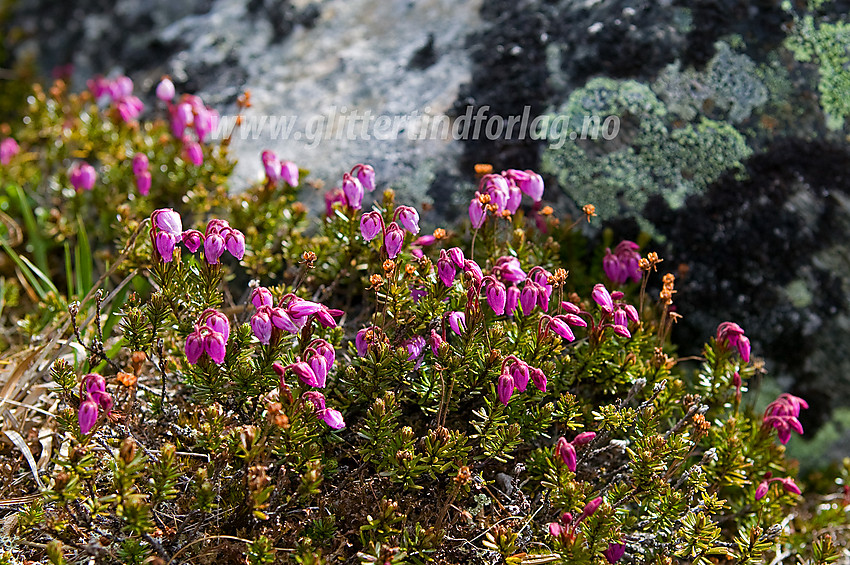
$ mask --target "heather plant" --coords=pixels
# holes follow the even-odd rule
[[[544,205],[545,180],[533,170],[481,171],[477,190],[471,187],[467,222],[426,229],[418,210],[377,187],[381,174],[365,163],[341,171],[341,185],[326,192],[324,213],[310,217],[297,192],[307,172],[269,151],[256,159],[266,178],[229,195],[227,145],[205,142],[210,112],[196,99],[177,96],[167,78],[156,87],[157,105],[146,120],[126,80],[92,82],[88,94],[69,94],[61,84],[33,94],[26,123],[10,127],[2,171],[6,196],[4,249],[19,277],[3,272],[3,324],[20,332],[4,332],[8,364],[28,389],[7,385],[17,415],[4,426],[17,452],[3,454],[5,535],[1,562],[210,563],[689,563],[834,562],[845,546],[848,464],[806,484],[783,446],[804,432],[799,417],[807,401],[784,393],[762,410],[754,398],[765,369],[745,330],[731,320],[720,322],[697,358],[680,359],[669,341],[676,322],[675,277],[656,253],[630,240],[595,248],[578,227],[596,216],[591,204],[575,219]]]

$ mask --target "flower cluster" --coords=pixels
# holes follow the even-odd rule
[[[167,103],[172,133],[176,139],[180,139],[183,145],[183,153],[187,160],[196,166],[201,166],[204,158],[201,144],[205,142],[208,135],[212,132],[219,120],[219,115],[217,111],[205,105],[199,96],[184,94],[177,102],[173,101],[175,94],[174,84],[165,76],[157,86],[156,93],[158,98]],[[194,131],[195,136],[194,140],[187,131]]]
[[[787,393],[783,393],[774,401],[767,406],[763,419],[764,426],[771,426],[777,430],[777,436],[782,444],[787,444],[791,436],[791,429],[800,434],[804,433],[803,428],[798,418],[800,413],[801,408],[806,409],[809,407],[806,401],[801,398]]]
[[[104,377],[96,373],[90,373],[84,376],[80,384],[80,394],[81,402],[78,411],[78,420],[81,432],[84,435],[88,434],[94,426],[97,421],[99,413],[99,409],[103,409],[108,415],[112,409],[113,403],[112,397],[106,391],[106,383]]]
[[[152,179],[149,167],[149,161],[147,156],[142,152],[137,152],[134,156],[132,162],[132,168],[136,183],[137,188],[142,195],[148,195],[150,190]]]
[[[586,518],[593,515],[601,505],[603,501],[603,497],[597,497],[588,502],[585,506],[579,517],[574,520],[571,512],[565,512],[561,517],[559,522],[553,522],[549,524],[549,534],[563,542],[573,541],[576,535],[576,531],[582,521]]]
[[[134,85],[132,79],[126,76],[120,76],[112,80],[101,77],[97,77],[88,81],[87,85],[94,98],[99,101],[106,98],[113,105],[122,121],[129,124],[143,111],[144,105],[139,98],[133,95]]]
[[[282,330],[291,334],[298,333],[306,324],[311,315],[324,327],[336,327],[337,323],[334,318],[343,315],[343,311],[329,308],[319,303],[303,299],[292,294],[288,294],[281,298],[277,306],[274,306],[274,299],[271,291],[264,287],[257,287],[252,291],[251,300],[256,310],[250,321],[251,328],[255,337],[263,344],[267,344],[278,341]],[[331,361],[328,365],[332,364],[333,358],[331,353]]]
[[[716,340],[719,345],[728,348],[736,348],[742,360],[746,363],[750,360],[751,347],[749,339],[744,334],[744,330],[737,324],[733,322],[723,322],[718,326],[717,331]]]
[[[788,477],[782,478],[771,478],[772,474],[769,472],[765,474],[765,478],[759,484],[756,490],[755,496],[755,500],[760,500],[768,493],[770,484],[776,482],[780,483],[784,491],[791,494],[801,494],[801,490],[797,485],[792,478]]]
[[[547,382],[547,378],[541,369],[533,367],[513,355],[508,355],[503,361],[500,375],[497,385],[497,394],[499,399],[502,404],[507,405],[515,389],[521,393],[525,391],[530,380],[542,392],[546,392]]]
[[[639,282],[641,278],[641,272],[639,264],[641,258],[638,252],[639,247],[636,243],[626,240],[622,240],[615,248],[613,253],[607,247],[605,256],[603,259],[603,269],[606,275],[615,285],[620,286],[624,285],[630,279],[634,282]]]
[[[488,210],[493,214],[514,214],[519,208],[523,194],[529,196],[535,203],[541,201],[544,190],[543,178],[538,174],[530,170],[522,171],[514,169],[510,169],[500,174],[487,174],[482,177],[477,191],[470,202],[468,211],[472,226],[476,229],[480,228],[486,220]]]
[[[610,293],[604,285],[600,283],[594,286],[591,296],[603,313],[603,318],[595,328],[598,332],[607,327],[611,327],[616,334],[627,338],[631,338],[631,333],[628,327],[629,322],[640,323],[639,315],[636,308],[631,305],[621,301],[624,296],[622,292],[617,291]]]
[[[211,265],[218,264],[221,256],[227,251],[235,258],[241,260],[245,251],[245,238],[241,231],[231,227],[227,221],[219,219],[211,219],[208,223],[204,234],[192,229],[183,231],[181,216],[172,209],[158,209],[152,213],[150,233],[156,255],[167,263],[173,261],[174,251],[178,243],[182,242],[190,252],[194,253],[203,246],[205,262]]]
[[[326,215],[330,217],[332,215],[334,205],[338,203],[351,210],[358,210],[362,209],[362,203],[366,191],[373,192],[375,188],[375,171],[370,165],[362,164],[357,164],[352,168],[350,172],[343,175],[342,184],[341,188],[336,188],[325,194]]]
[[[213,309],[206,309],[194,325],[194,331],[187,337],[185,345],[185,354],[190,364],[197,364],[205,353],[214,363],[219,364],[223,362],[226,354],[226,346],[230,333],[230,323],[225,315]]]
[[[282,180],[292,187],[298,186],[299,182],[299,170],[293,161],[285,161],[281,162],[277,156],[273,151],[267,150],[262,152],[261,157],[265,172],[267,184],[276,185],[279,180]]]
[[[383,244],[383,248],[388,258],[393,259],[399,254],[403,245],[405,236],[405,230],[413,235],[418,234],[420,230],[419,225],[419,215],[417,209],[407,206],[399,206],[394,210],[392,222],[388,226],[384,224],[383,216],[375,210],[361,215],[360,226],[361,235],[366,243],[371,241],[381,233]]]

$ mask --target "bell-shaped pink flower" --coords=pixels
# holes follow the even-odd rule
[[[383,226],[383,220],[380,214],[376,211],[372,211],[361,215],[360,225],[361,235],[366,242],[372,241],[382,230]]]
[[[446,254],[448,258],[457,269],[463,269],[466,260],[463,251],[458,247],[454,247],[446,250]]]
[[[420,230],[419,225],[419,214],[416,209],[408,206],[401,206],[396,209],[395,215],[399,224],[410,233],[414,235],[418,234]]]
[[[272,307],[273,303],[273,296],[270,290],[265,287],[256,287],[251,294],[250,299],[255,308],[260,308],[264,306]]]
[[[204,345],[203,338],[198,331],[195,331],[188,336],[187,336],[184,349],[187,359],[190,364],[196,364],[204,352]]]
[[[181,236],[182,242],[191,253],[195,253],[202,246],[205,237],[197,230],[192,229],[183,232]]]
[[[290,365],[288,368],[292,370],[295,375],[306,385],[319,388],[319,381],[316,375],[308,364],[302,361],[298,361]]]
[[[453,284],[456,277],[457,270],[447,254],[446,250],[441,250],[440,257],[437,262],[437,272],[439,280],[447,287],[451,287]]]
[[[204,351],[211,358],[214,363],[219,364],[223,362],[226,354],[226,341],[223,335],[217,332],[211,331],[204,336]]]
[[[193,140],[184,137],[183,144],[183,150],[185,158],[195,166],[199,166],[203,164],[204,157],[201,146]]]
[[[581,446],[590,443],[596,436],[596,432],[582,432],[574,438],[572,443],[576,446]]]
[[[600,307],[604,311],[609,314],[613,312],[614,306],[612,298],[610,294],[603,284],[595,284],[591,295],[593,299]]]
[[[313,346],[317,353],[325,358],[329,370],[331,368],[335,360],[335,350],[331,344],[324,340],[317,340]]]
[[[560,458],[570,471],[575,472],[577,467],[577,455],[574,446],[563,437],[560,437],[556,445],[555,451],[558,457]]]
[[[481,284],[483,278],[483,273],[480,267],[474,260],[470,259],[465,259],[463,266],[464,273],[470,273],[476,285]]]
[[[769,481],[765,480],[758,485],[755,495],[755,500],[757,501],[764,497],[767,493],[769,489]]]
[[[507,405],[513,393],[515,386],[514,379],[509,373],[503,372],[500,376],[497,385],[497,394],[500,401],[503,405]]]
[[[287,310],[279,307],[271,308],[270,320],[275,327],[293,334],[298,332],[299,328]]]
[[[438,332],[432,329],[429,341],[430,342],[431,350],[436,357],[439,353],[439,349],[444,341]]]
[[[155,243],[157,252],[164,262],[168,263],[172,261],[175,247],[178,239],[173,235],[167,232],[159,231],[155,237]]]
[[[609,543],[608,549],[603,553],[607,561],[612,565],[620,560],[624,556],[626,548],[626,545],[622,543]]]
[[[348,207],[355,210],[358,210],[362,208],[362,202],[364,195],[364,190],[362,185],[359,180],[348,173],[343,174],[342,186],[342,190],[345,197],[345,202]]]
[[[132,160],[132,168],[134,175],[138,177],[140,175],[148,171],[149,169],[149,161],[147,156],[142,152],[136,152]]]
[[[522,197],[522,193],[518,186],[512,183],[509,186],[509,190],[508,197],[505,209],[512,214],[516,213],[520,206]]]
[[[289,186],[294,187],[298,186],[299,182],[299,171],[297,165],[291,161],[283,161],[280,166],[280,178],[286,182]]]
[[[532,281],[526,281],[519,299],[523,314],[526,316],[530,315],[537,303],[538,293],[538,285]]]
[[[545,374],[541,369],[537,368],[531,368],[530,373],[531,382],[532,381],[536,388],[542,392],[546,392],[548,380]]]
[[[95,183],[97,174],[94,167],[87,163],[83,162],[75,162],[69,170],[69,179],[73,187],[77,190],[91,190]]]
[[[503,256],[498,259],[493,270],[494,274],[497,274],[501,279],[507,283],[518,283],[524,281],[527,277],[526,273],[522,270],[519,260],[515,257]]]
[[[317,416],[323,420],[331,429],[338,430],[344,428],[345,426],[342,415],[339,411],[330,408],[326,408],[317,412]]]
[[[78,410],[78,420],[81,432],[83,435],[87,435],[95,425],[99,414],[98,410],[98,406],[90,394],[87,394],[85,400],[82,401]]]
[[[150,172],[146,171],[137,176],[135,181],[138,190],[141,195],[145,196],[149,194],[152,182],[152,177]]]
[[[102,392],[106,392],[106,382],[103,376],[96,373],[89,373],[82,379],[85,384],[86,391],[89,393]]]
[[[462,332],[466,330],[466,322],[465,313],[457,311],[452,311],[447,316],[450,328],[458,335],[462,335]]]
[[[487,302],[496,315],[500,315],[504,314],[507,297],[507,290],[502,283],[491,279],[491,281],[486,290]]]
[[[0,143],[0,165],[8,165],[13,157],[19,153],[20,148],[15,139],[6,137]]]
[[[514,385],[519,392],[525,392],[530,378],[529,366],[523,362],[513,362],[510,367],[510,373],[514,381]]]
[[[368,352],[368,343],[365,336],[367,332],[371,328],[363,328],[359,330],[355,336],[355,348],[357,352],[360,357],[365,357]]]
[[[245,240],[244,235],[241,231],[234,229],[230,229],[225,238],[225,247],[230,254],[236,259],[240,260],[244,257],[245,249]]]
[[[473,228],[478,229],[483,225],[486,219],[486,209],[484,204],[482,204],[478,198],[478,192],[476,195],[470,202],[468,210],[469,217]]]
[[[202,315],[202,320],[205,316],[205,325],[212,330],[221,334],[224,338],[225,342],[229,339],[230,331],[230,325],[229,321],[225,315],[217,311],[208,308]]]
[[[268,312],[264,311],[257,311],[251,318],[250,323],[254,336],[263,344],[269,344],[273,327]]]
[[[392,259],[398,255],[402,247],[404,239],[404,232],[394,221],[387,227],[384,239],[384,244],[389,258]]]
[[[327,361],[324,356],[316,354],[311,357],[308,362],[309,365],[316,378],[315,380],[317,388],[324,388],[326,383],[326,379],[328,372],[328,366]]]
[[[281,164],[278,158],[274,152],[270,150],[266,150],[261,153],[261,158],[266,176],[268,181],[272,183],[276,183],[279,180],[281,171]]]
[[[170,102],[174,97],[176,93],[175,87],[172,81],[167,77],[163,77],[156,88],[156,97],[160,100],[166,102]]]
[[[158,230],[171,234],[177,238],[182,236],[182,221],[180,215],[172,209],[158,209],[152,213],[151,218],[152,222]]]
[[[505,315],[512,316],[516,310],[519,303],[520,297],[520,291],[516,286],[512,285],[513,286],[508,287],[506,292],[506,296]]]
[[[575,340],[574,334],[568,324],[564,321],[562,315],[549,319],[549,323],[548,328],[564,339],[571,342]]]
[[[356,174],[357,178],[365,190],[372,192],[375,190],[375,171],[371,165],[357,164],[354,168],[352,172]]]
[[[221,235],[214,233],[207,236],[204,242],[204,255],[205,261],[209,264],[218,264],[220,258],[223,254],[225,250],[225,240]]]

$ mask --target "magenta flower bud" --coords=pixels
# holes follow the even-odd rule
[[[271,309],[270,320],[275,327],[293,334],[298,332],[299,328],[290,315],[285,309],[277,307]]]
[[[477,192],[476,195],[470,202],[468,210],[469,217],[473,228],[478,229],[483,225],[486,219],[486,210],[484,204],[481,203],[478,198],[479,194]]]
[[[313,355],[308,362],[309,366],[316,378],[316,388],[324,388],[326,383],[326,379],[328,372],[327,360],[321,355]]]
[[[520,204],[521,204],[522,194],[521,190],[514,184],[510,184],[509,189],[507,202],[505,207],[511,214],[515,214],[519,208]]]
[[[98,417],[98,405],[93,399],[91,395],[87,394],[85,400],[80,405],[78,412],[78,420],[81,432],[83,435],[87,435],[95,425]]]
[[[254,335],[261,343],[265,345],[269,344],[273,327],[268,313],[264,311],[260,311],[251,316],[250,324]]]
[[[251,294],[250,299],[255,308],[260,308],[264,306],[272,307],[273,303],[273,296],[270,290],[264,287],[256,287]]]
[[[180,103],[170,109],[171,127],[172,133],[175,138],[182,138],[184,135],[186,127],[193,122],[194,118],[191,105],[184,103]]]
[[[434,355],[437,356],[439,352],[440,347],[444,341],[440,335],[436,331],[432,329],[431,331],[430,342],[431,348]]]
[[[505,314],[509,316],[513,315],[516,309],[519,302],[520,297],[520,293],[519,289],[515,286],[511,286],[507,288],[506,299]]]
[[[610,294],[603,284],[600,283],[595,285],[592,292],[592,299],[607,313],[612,313],[614,308],[613,301]]]
[[[748,363],[750,359],[751,347],[750,342],[747,336],[742,335],[738,340],[736,347],[742,359],[745,363]]]
[[[357,178],[364,189],[370,192],[375,191],[375,172],[372,166],[360,164],[355,166]]]
[[[431,234],[427,234],[416,239],[413,243],[414,245],[422,247],[433,245],[436,241],[436,237]]]
[[[362,237],[367,242],[373,240],[382,230],[383,224],[383,220],[380,214],[376,211],[372,211],[364,214],[361,216],[360,227]]]
[[[322,410],[326,409],[325,399],[323,394],[317,391],[308,391],[303,394],[302,398],[306,399],[313,405],[316,412],[317,413]]]
[[[172,261],[175,247],[178,239],[172,234],[160,231],[155,235],[155,243],[157,251],[164,263],[168,263]]]
[[[294,187],[298,186],[299,182],[299,171],[297,166],[294,162],[288,161],[283,161],[280,166],[280,178],[286,182],[289,186]]]
[[[624,271],[621,267],[619,258],[611,252],[610,248],[606,248],[606,254],[603,259],[603,270],[607,278],[616,285],[621,285],[625,283],[627,279]]]
[[[419,225],[419,214],[416,209],[408,206],[401,206],[396,209],[395,215],[397,216],[397,220],[405,230],[414,235],[418,234],[420,230]]]
[[[458,335],[462,335],[462,331],[466,331],[466,324],[465,313],[457,311],[453,311],[448,314],[448,320],[450,328]]]
[[[493,281],[488,286],[486,292],[487,300],[489,305],[496,315],[504,315],[507,296],[507,291],[505,287],[501,282]]]
[[[454,247],[447,250],[446,249],[446,253],[448,258],[456,268],[460,269],[464,268],[465,261],[465,257],[463,251],[458,247]]]
[[[172,81],[167,77],[164,76],[156,88],[156,97],[163,102],[168,102],[172,100],[176,93],[175,87]]]
[[[510,368],[510,373],[513,379],[516,389],[520,392],[525,392],[530,379],[529,366],[523,362],[513,362]]]
[[[577,455],[574,446],[563,437],[560,437],[556,445],[555,453],[560,458],[570,471],[575,472],[577,467]]]
[[[226,354],[226,342],[224,336],[217,332],[209,332],[203,339],[204,350],[214,362],[214,363],[219,364],[223,362]]]
[[[560,523],[554,522],[548,524],[549,531],[550,535],[556,538],[560,538],[564,534],[566,533],[566,529],[562,527]]]
[[[204,351],[204,347],[203,338],[197,330],[187,336],[184,350],[188,361],[191,364],[196,364],[200,358]]]
[[[95,400],[96,404],[108,414],[110,413],[113,407],[113,401],[112,397],[108,393],[100,391],[97,391],[90,393],[92,398]]]
[[[290,315],[294,318],[301,318],[315,314],[322,310],[323,306],[319,303],[295,297],[289,302],[287,309]]]
[[[309,386],[319,388],[319,382],[316,375],[308,364],[302,361],[298,361],[288,366],[288,368],[292,370],[295,375],[305,384]]]
[[[638,315],[637,309],[633,306],[629,304],[626,304],[622,306],[625,311],[628,318],[630,320],[636,324],[640,322],[639,313]]]
[[[145,171],[136,177],[136,185],[139,192],[143,197],[149,194],[152,182],[152,177],[150,172]]]
[[[269,150],[264,150],[261,155],[261,158],[268,181],[275,183],[279,180],[281,172],[281,164],[275,153]]]
[[[134,156],[132,160],[132,169],[135,176],[139,176],[144,173],[148,171],[149,167],[149,162],[148,158],[145,154],[141,152],[137,152]]]
[[[571,302],[567,301],[561,301],[561,307],[566,313],[574,315],[578,315],[581,311],[579,307]],[[586,327],[586,322],[585,325]],[[575,325],[577,324],[572,324]]]
[[[360,357],[365,357],[368,352],[368,344],[366,340],[365,336],[367,332],[371,328],[363,328],[356,333],[355,340],[355,348],[357,352]]]
[[[201,246],[204,240],[204,236],[197,230],[187,230],[182,233],[181,238],[183,243],[191,253],[195,253]]]
[[[587,327],[587,322],[581,317],[575,314],[568,313],[557,316],[568,324],[575,327]]]
[[[536,387],[542,392],[546,392],[548,380],[545,374],[541,369],[537,368],[531,368],[530,372],[530,376],[531,380]]]
[[[210,309],[205,312],[206,316],[205,325],[213,331],[222,334],[226,343],[229,338],[230,332],[230,324],[226,316],[219,312]]]
[[[441,250],[440,257],[437,262],[437,273],[440,280],[446,287],[450,287],[453,285],[457,272],[455,267],[447,254],[446,250]]]
[[[522,270],[519,260],[515,257],[502,256],[498,259],[494,269],[505,282],[510,283],[518,283],[524,281],[527,277],[526,273]]]
[[[631,338],[631,334],[627,327],[623,325],[613,325],[613,331],[618,335],[625,338]]]
[[[157,229],[165,232],[177,237],[181,237],[183,232],[182,227],[182,221],[179,214],[172,209],[158,209],[152,213],[151,218],[153,223]]]
[[[779,481],[782,485],[784,490],[789,493],[794,494],[801,494],[801,490],[799,488],[795,483],[792,478],[784,478]]]
[[[204,158],[201,146],[195,141],[185,138],[183,144],[184,154],[187,160],[196,166],[202,165]]]
[[[767,480],[763,480],[758,486],[756,490],[755,496],[755,500],[757,501],[764,497],[767,493],[769,489],[769,483]]]
[[[323,356],[326,360],[328,369],[330,369],[335,361],[335,350],[331,344],[324,340],[318,340],[314,347],[318,354]]]
[[[345,204],[345,197],[341,189],[337,188],[332,189],[324,194],[326,216],[329,217],[333,215],[333,209],[334,205],[338,203]]]
[[[624,298],[625,294],[621,291],[614,291],[610,293],[611,295],[612,300],[616,301],[621,299]]]
[[[571,342],[575,340],[575,337],[569,325],[559,316],[549,320],[549,329],[550,329],[562,338]]]
[[[235,229],[231,229],[225,238],[225,247],[230,254],[236,259],[240,260],[244,257],[245,247],[245,239],[243,233],[240,231]]]
[[[394,221],[387,227],[384,239],[384,243],[387,254],[390,259],[395,258],[399,253],[402,247],[404,239],[404,232]]]
[[[4,138],[0,143],[0,164],[4,165],[8,165],[13,157],[19,153],[20,147],[14,138]]]
[[[537,285],[532,281],[526,281],[519,298],[523,315],[528,316],[533,311],[534,307],[537,303],[537,293],[538,295]]]
[[[550,295],[551,295],[551,286],[547,285],[546,286],[538,285],[537,290],[537,304],[544,312],[548,311]]]
[[[141,113],[145,106],[137,96],[128,96],[118,101],[116,106],[120,119],[125,123],[130,123]]]
[[[487,193],[490,197],[490,203],[496,206],[496,208],[500,211],[506,208],[509,196],[509,188],[507,182],[503,177],[496,175],[492,175],[492,179],[487,184]]]
[[[126,76],[119,76],[111,83],[110,90],[110,94],[113,99],[118,99],[130,96],[132,94],[134,86],[132,79]]]
[[[582,432],[574,438],[572,443],[576,446],[581,446],[591,442],[596,436],[596,432]]]
[[[579,520],[593,515],[597,510],[603,501],[602,497],[598,497],[588,502],[583,510]]]
[[[617,562],[624,556],[626,548],[625,544],[621,543],[609,543],[608,549],[604,552],[603,552],[606,559],[612,565]]]
[[[343,174],[342,189],[346,204],[350,209],[358,210],[362,208],[362,202],[364,195],[364,190],[362,185],[358,179],[353,177],[348,173]]]
[[[320,410],[317,415],[332,429],[336,430],[344,428],[345,424],[342,416],[340,412],[334,409],[326,408],[327,409]]]
[[[204,255],[205,259],[208,264],[219,264],[219,259],[223,254],[225,250],[225,240],[221,235],[213,233],[206,237],[204,243]]]
[[[513,377],[507,373],[502,373],[499,378],[497,386],[497,394],[500,401],[503,405],[507,405],[513,393],[515,386]]]
[[[69,170],[69,179],[73,187],[78,191],[82,189],[87,190],[91,190],[95,184],[96,178],[96,171],[90,164],[83,162],[75,162]]]
[[[205,107],[201,107],[197,109],[193,126],[198,139],[200,142],[204,142],[208,134],[212,131],[214,120],[217,120],[218,114]]]
[[[335,320],[334,321],[334,316],[341,316],[344,312],[340,310],[333,309],[329,309],[322,307],[324,308],[315,314],[315,318],[323,327],[330,328],[338,326]]]

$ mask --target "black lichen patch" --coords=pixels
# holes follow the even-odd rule
[[[659,197],[648,205],[644,215],[667,237],[666,270],[688,274],[678,281],[676,303],[684,318],[674,334],[687,355],[689,345],[705,339],[707,330],[723,320],[735,320],[747,330],[759,354],[776,363],[775,371],[795,377],[793,389],[816,402],[806,416],[814,420],[827,417],[836,395],[817,394],[836,384],[850,389],[850,379],[846,375],[826,374],[815,369],[838,366],[813,362],[813,353],[848,357],[847,340],[836,340],[837,351],[824,352],[823,336],[838,317],[848,311],[848,301],[842,286],[842,275],[817,259],[818,253],[846,244],[850,235],[839,197],[850,194],[850,178],[846,166],[850,159],[847,148],[816,141],[785,139],[747,161],[747,177],[743,181],[728,173],[701,194],[690,197],[683,208],[673,213]],[[810,289],[810,297],[802,303],[794,301],[787,289],[795,281]]]

